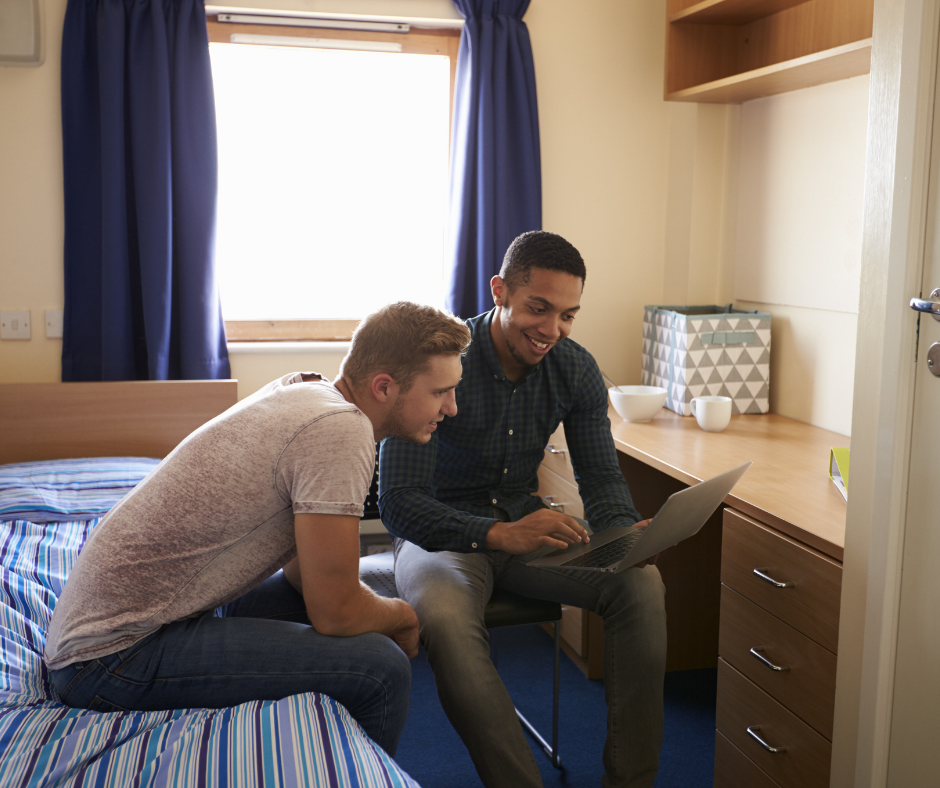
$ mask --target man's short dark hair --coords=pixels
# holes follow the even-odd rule
[[[515,238],[506,251],[500,272],[500,276],[510,291],[529,282],[531,268],[535,268],[566,273],[581,279],[583,284],[586,278],[586,270],[584,262],[578,250],[560,235],[540,230],[524,233]]]

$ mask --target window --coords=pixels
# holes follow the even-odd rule
[[[459,38],[457,31],[393,33],[233,24],[209,21],[210,49],[215,87],[219,150],[219,185],[217,263],[224,318],[230,339],[347,339],[359,318],[381,305],[399,298],[443,306],[443,247],[454,65]],[[350,41],[401,44],[402,54],[233,43],[232,35],[317,38],[355,47]]]

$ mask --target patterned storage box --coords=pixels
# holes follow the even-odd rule
[[[666,407],[681,415],[691,415],[690,403],[693,397],[705,395],[730,396],[733,401],[733,413],[766,413],[769,409],[769,380],[771,333],[771,317],[769,313],[734,309],[730,304],[724,306],[672,306],[650,305],[644,307],[642,384],[667,388]]]

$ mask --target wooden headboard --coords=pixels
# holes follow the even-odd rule
[[[237,397],[237,380],[214,381],[148,381],[28,384],[0,384],[0,463],[102,456],[145,456],[163,458],[189,433],[235,404]]]

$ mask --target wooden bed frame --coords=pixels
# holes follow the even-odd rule
[[[146,381],[30,384],[0,384],[0,464],[40,460],[106,456],[142,456],[163,458],[189,433],[235,404],[237,397],[237,380],[212,381]]]

